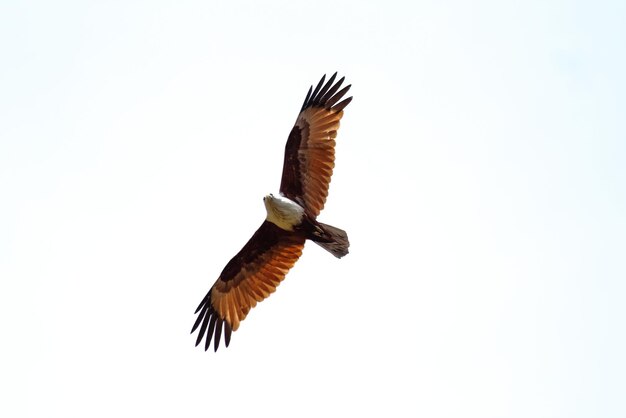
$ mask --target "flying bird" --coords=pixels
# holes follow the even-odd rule
[[[194,312],[198,315],[190,333],[199,328],[196,346],[206,337],[204,347],[206,352],[213,339],[216,352],[223,332],[226,347],[230,342],[232,331],[236,331],[251,309],[274,292],[301,255],[306,240],[311,240],[338,258],[348,255],[349,240],[346,232],[341,229],[316,221],[326,201],[335,159],[335,140],[344,108],[351,102],[352,96],[340,101],[350,89],[350,85],[340,89],[345,77],[335,82],[337,72],[325,83],[324,75],[315,88],[311,85],[286,143],[282,176],[279,193],[266,195],[263,199],[267,214],[266,218],[244,247],[227,263],[217,280]]]

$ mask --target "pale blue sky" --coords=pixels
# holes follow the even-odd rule
[[[0,361],[1,417],[217,416],[296,416],[551,417],[623,417],[626,413],[626,336],[624,330],[626,287],[626,81],[626,3],[553,1],[507,2],[206,2],[2,2],[0,8],[0,324],[3,334]],[[192,345],[193,311],[228,260],[239,250],[265,216],[262,195],[278,190],[284,144],[309,85],[337,70],[353,85],[354,100],[347,109],[337,141],[337,163],[327,206],[319,219],[349,231],[352,254],[339,261],[311,244],[275,294],[256,307],[234,335],[229,349],[206,353]]]

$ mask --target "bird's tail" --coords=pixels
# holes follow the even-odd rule
[[[316,222],[316,230],[313,235],[314,235],[311,239],[323,248],[328,251],[336,257],[340,258],[348,254],[349,242],[347,234],[344,230],[322,223]]]

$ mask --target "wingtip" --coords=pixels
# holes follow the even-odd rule
[[[218,318],[215,330],[214,341],[214,351],[216,352],[219,347],[219,343],[220,343],[222,331],[222,326],[224,321],[220,318]]]
[[[195,344],[196,348],[204,338],[204,351],[207,352],[213,340],[215,352],[219,347],[222,331],[223,329],[225,336],[224,336],[226,348],[230,344],[232,328],[226,320],[221,319],[209,301],[211,296],[207,295],[199,307],[200,311],[191,330],[192,333],[198,330],[198,334]]]
[[[329,91],[333,85],[334,81],[336,77],[337,73],[334,73],[328,80],[312,99],[311,101],[312,105],[323,105],[326,98],[326,95]]]
[[[337,110],[333,107],[346,93],[350,88],[351,84],[338,91],[345,80],[345,75],[335,82],[335,80],[339,72],[335,71],[330,78],[326,79],[327,74],[323,75],[317,84],[315,88],[311,85],[308,91],[300,111],[302,111],[310,107],[322,106],[329,110],[339,111],[345,107],[350,102],[343,103],[343,107]]]
[[[200,310],[200,309],[204,307],[208,299],[208,295],[206,295],[202,300],[196,309],[194,313],[195,314],[197,314]]]
[[[353,97],[351,96],[350,96],[339,103],[332,108],[333,111],[337,113],[338,113],[344,110],[347,105],[352,101]]]
[[[232,329],[228,321],[225,321],[225,326],[224,324],[225,332],[225,346],[228,347],[230,342],[231,337]]]
[[[308,104],[310,97],[311,99],[311,95],[313,88],[313,86],[311,85],[308,91],[302,106],[301,109],[301,111],[305,109]]]

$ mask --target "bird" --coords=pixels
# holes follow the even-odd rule
[[[262,198],[267,213],[265,220],[239,252],[229,261],[196,310],[197,317],[190,333],[198,330],[196,346],[200,344],[205,336],[204,351],[208,350],[213,339],[214,351],[217,351],[223,334],[226,348],[230,342],[232,332],[237,330],[252,308],[272,294],[302,254],[305,241],[311,240],[339,259],[349,253],[349,242],[347,234],[344,230],[316,221],[325,204],[335,163],[335,140],[344,109],[352,101],[352,97],[342,99],[350,89],[351,84],[341,89],[345,76],[335,82],[337,75],[336,71],[326,82],[324,74],[314,89],[311,85],[286,142],[281,182],[278,195],[271,193]]]

